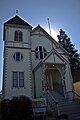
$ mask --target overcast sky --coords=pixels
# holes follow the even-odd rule
[[[16,15],[16,11],[18,8],[18,15],[21,17],[29,23],[34,27],[35,27],[39,24],[45,29],[49,28],[48,27],[47,17],[48,19],[49,17],[51,28],[57,32],[60,30],[58,29],[63,29],[71,39],[72,43],[74,44],[76,49],[80,52],[80,0],[0,0],[0,88],[1,90],[2,70],[3,52],[3,23],[11,18]],[[53,35],[53,32],[52,33]]]

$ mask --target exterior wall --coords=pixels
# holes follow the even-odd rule
[[[18,30],[22,31],[23,35],[23,42],[27,43],[28,42],[29,42],[30,33],[28,29],[21,28],[15,27],[10,27],[6,26],[6,30],[5,33],[6,31],[5,41],[14,41],[14,34],[16,30]]]
[[[31,56],[30,41],[30,31],[28,29],[15,27],[9,26],[5,26],[6,30],[5,29],[6,34],[5,35],[4,48],[5,52],[4,57],[4,66],[3,70],[4,68],[3,79],[3,98],[10,99],[13,97],[23,95],[31,98],[33,96],[32,91],[33,87],[32,89],[32,77],[31,62]],[[12,73],[15,72],[24,72],[24,87],[22,88],[13,88],[12,83]],[[21,30],[23,34],[23,40],[22,42],[14,41],[14,34],[15,30]],[[13,54],[16,52],[18,52],[22,53],[23,57],[22,61],[18,62],[20,61],[16,62],[13,58]]]
[[[35,59],[35,48],[38,46],[42,46],[48,51],[46,52],[50,52],[52,49],[52,44],[50,40],[43,34],[41,33],[40,35],[39,32],[35,32],[31,37],[32,52],[32,68],[34,69],[41,60]],[[65,78],[66,90],[67,92],[71,91],[75,88],[73,88],[73,83],[70,67],[68,63],[66,66],[66,69]],[[62,57],[63,55],[64,59],[66,59],[68,62],[68,55],[64,53],[66,52],[63,50],[57,45],[53,43],[53,47],[57,52],[61,54]],[[41,85],[40,81],[41,83],[41,77],[40,79],[41,73],[39,71],[41,70],[37,70],[35,74],[35,79],[36,79],[35,83],[37,87],[38,84]],[[38,98],[41,94],[41,89],[42,89],[39,85],[38,88],[36,88],[36,94]],[[56,56],[55,58],[55,64],[56,62],[62,64],[64,63],[61,61]],[[68,97],[74,97],[72,95],[68,95]],[[52,59],[51,62],[52,64]],[[50,60],[49,61],[50,63]],[[54,64],[54,61],[53,62]]]
[[[35,51],[36,47],[41,46],[43,46],[45,48],[47,52],[50,52],[52,48],[51,47],[51,41],[44,36],[39,35],[41,36],[37,35],[33,35],[31,36],[31,40],[32,54],[32,62],[33,60],[32,66],[34,70],[35,66],[42,60],[35,59]]]
[[[8,98],[10,99],[15,96],[18,96],[23,95],[27,96],[31,98],[33,96],[34,92],[33,88],[35,85],[36,96],[36,97],[40,97],[42,94],[42,67],[40,66],[35,73],[35,84],[34,86],[32,75],[32,70],[39,64],[41,60],[35,58],[35,51],[36,47],[41,46],[43,46],[46,50],[49,53],[52,49],[52,43],[50,39],[42,32],[40,31],[36,31],[30,34],[30,33],[29,29],[11,26],[5,26],[5,39],[4,44],[5,48],[4,61],[4,72],[3,76],[4,82],[3,86],[4,94],[4,98]],[[12,83],[12,73],[13,71],[18,72],[24,72],[24,78],[25,84],[24,88],[13,88]],[[66,65],[65,77],[66,91],[68,92],[73,90],[73,84],[72,77],[69,64]],[[14,34],[15,30],[21,30],[23,34],[23,40],[22,42],[14,41]],[[53,48],[59,53],[67,60],[68,60],[68,56],[66,55],[63,55],[63,53],[65,54],[65,51],[61,49],[57,43],[55,42],[53,42]],[[23,56],[23,60],[20,62],[15,62],[14,58],[13,60],[13,54],[16,52],[21,52]],[[63,64],[57,56],[55,56],[55,61],[53,61],[53,57],[50,57],[50,59],[46,59],[54,63],[55,62],[56,64],[56,60],[59,64]],[[72,94],[69,94],[69,97],[72,97]]]
[[[40,67],[35,73],[35,87],[36,93],[36,97],[40,97],[42,94],[42,67]]]
[[[52,50],[52,43],[44,34],[40,33],[40,35],[36,30],[36,32],[32,34],[31,38],[31,42],[32,54],[32,62],[33,60],[32,68],[34,69],[36,65],[40,62],[40,60],[35,58],[35,48],[39,46],[43,46],[46,50],[48,53]],[[68,59],[68,55],[63,55],[65,52],[58,47],[58,45],[55,45],[58,43],[54,44],[53,42],[53,47],[57,52],[61,53],[61,57],[62,55],[67,61]]]
[[[7,48],[6,52],[7,51],[6,55],[5,64],[6,64],[5,69],[6,69],[5,76],[6,74],[5,79],[5,94],[6,92],[5,98],[11,98],[15,96],[18,96],[23,95],[27,96],[31,98],[32,96],[32,95],[31,91],[32,93],[31,88],[31,75],[30,66],[29,61],[30,63],[29,59],[28,55],[29,57],[29,50],[25,49],[19,49]],[[13,70],[15,72],[24,72],[24,85],[25,83],[24,88],[13,88],[12,83],[12,74]],[[22,53],[23,57],[23,60],[20,62],[16,62],[13,58],[13,53],[17,52],[17,51]]]

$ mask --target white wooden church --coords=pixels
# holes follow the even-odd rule
[[[13,18],[4,23],[4,29],[3,33],[4,47],[3,76],[3,99],[12,99],[13,97],[22,96],[26,96],[30,98],[38,98],[42,97],[45,92],[48,91],[57,91],[55,92],[61,94],[66,98],[68,98],[73,99],[74,95],[73,94],[73,90],[74,90],[72,77],[69,63],[68,58],[68,53],[62,48],[58,42],[56,42],[54,38],[52,38],[39,24],[38,26],[34,28],[25,21],[18,16],[14,16]]]

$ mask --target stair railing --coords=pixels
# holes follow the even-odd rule
[[[53,111],[54,111],[58,114],[56,115],[60,115],[59,108],[58,101],[55,100],[55,99],[49,91],[46,91],[46,96],[48,103],[52,110]]]

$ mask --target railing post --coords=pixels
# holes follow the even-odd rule
[[[56,102],[57,114],[60,115],[59,107],[58,102]]]

